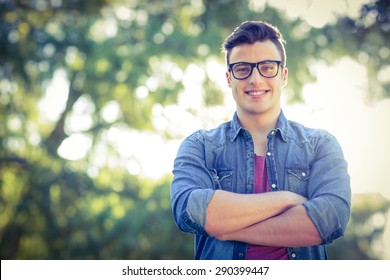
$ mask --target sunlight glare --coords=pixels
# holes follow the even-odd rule
[[[319,0],[298,0],[292,1],[275,0],[271,1],[266,1],[269,5],[285,12],[287,16],[291,19],[301,18],[301,19],[306,21],[309,25],[316,28],[320,28],[327,24],[334,23],[338,16],[348,16],[352,18],[358,18],[360,14],[360,10],[363,4],[367,4],[367,2],[372,2],[372,0],[332,0],[327,1]]]
[[[43,118],[51,122],[54,122],[58,120],[65,107],[68,97],[69,84],[65,70],[60,69],[55,71],[53,78],[48,84],[46,88],[45,95],[38,102],[38,108]]]
[[[148,88],[144,86],[141,86],[137,88],[135,93],[138,100],[142,100],[146,99],[149,94],[149,92]]]
[[[157,179],[171,171],[172,167],[169,163],[173,163],[174,157],[179,144],[178,141],[168,141],[159,135],[154,133],[142,132],[135,130],[126,129],[123,127],[111,127],[107,133],[107,140],[114,146],[115,146],[125,163],[125,167],[131,175],[137,175]]]
[[[58,154],[63,158],[69,160],[79,160],[84,158],[85,157],[92,146],[92,139],[88,136],[84,134],[80,133],[74,133],[63,141],[58,149]]]
[[[190,64],[186,70],[183,77],[183,83],[185,88],[184,92],[179,95],[178,106],[184,109],[198,109],[202,107],[203,103],[203,89],[201,84],[205,78],[205,73],[203,69],[199,66],[194,64]]]
[[[87,131],[93,126],[94,122],[92,116],[95,110],[95,104],[91,101],[89,97],[81,96],[72,107],[72,110],[66,120],[65,127],[65,132],[70,135],[71,134],[77,132]]]
[[[112,123],[118,120],[121,116],[121,111],[120,106],[117,101],[113,100],[112,100],[108,102],[107,102],[101,110],[100,113],[101,116],[106,123]]]

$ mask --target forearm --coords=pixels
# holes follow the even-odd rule
[[[275,216],[295,206],[302,204],[306,199],[303,197],[294,193],[286,191],[272,192],[257,194],[240,194],[223,191],[216,191],[206,210],[206,219],[205,230],[211,235],[216,236],[241,230],[255,224]]]
[[[316,245],[323,242],[321,236],[311,220],[303,206],[296,206],[279,215],[237,231],[216,237],[222,240],[234,240],[256,245],[288,247],[299,247]]]

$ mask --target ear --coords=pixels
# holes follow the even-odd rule
[[[231,76],[229,71],[227,71],[226,74],[227,83],[230,88],[231,86]]]
[[[283,70],[282,75],[283,83],[283,87],[287,85],[288,77],[288,68],[284,67]]]

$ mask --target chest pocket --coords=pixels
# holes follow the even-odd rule
[[[216,189],[220,189],[230,191],[232,191],[233,171],[232,169],[222,168],[218,169],[209,170],[212,175],[214,183],[214,188]]]
[[[287,171],[288,189],[289,190],[295,193],[299,194],[303,196],[308,197],[308,188],[307,184],[310,177],[310,168],[301,166],[299,167],[287,168],[286,171]]]

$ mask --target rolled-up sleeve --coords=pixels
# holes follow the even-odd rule
[[[213,187],[213,179],[209,171],[206,167],[205,160],[205,151],[201,133],[197,132],[184,140],[179,149],[174,164],[173,172],[174,176],[171,186],[170,195],[174,219],[178,227],[184,232],[196,234],[207,235],[204,229],[206,218],[206,208],[215,191]]]
[[[350,218],[351,197],[350,178],[348,174],[348,167],[340,145],[334,136],[328,134],[322,140],[317,147],[316,156],[311,168],[311,174],[309,184],[309,200],[303,204],[309,216],[317,228],[325,244],[330,243],[334,240],[343,236]]]

